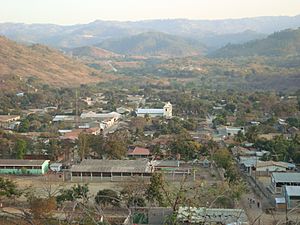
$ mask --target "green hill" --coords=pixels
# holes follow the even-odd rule
[[[300,28],[295,30],[289,29],[279,32],[273,34],[264,39],[248,42],[244,44],[234,45],[228,45],[218,50],[211,54],[211,56],[216,57],[221,57],[226,58],[237,57],[260,56],[266,56],[270,57],[277,56],[275,57],[294,56],[299,55],[300,51]]]
[[[197,55],[203,55],[206,51],[206,47],[198,41],[167,34],[158,32],[148,32],[144,33],[119,39],[111,39],[104,41],[96,46],[107,50],[121,54],[128,55],[151,56],[181,57]]]

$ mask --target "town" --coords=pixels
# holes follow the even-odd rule
[[[85,86],[73,89],[61,89],[59,103],[55,97],[46,93],[50,91],[16,93],[12,96],[3,96],[0,117],[1,137],[0,141],[1,157],[0,163],[1,183],[1,214],[6,221],[22,220],[36,224],[47,224],[55,220],[88,224],[95,219],[104,224],[174,224],[179,222],[193,224],[273,224],[288,221],[298,223],[300,190],[299,92],[290,95],[262,92],[251,92],[241,95],[236,91],[212,92],[208,93],[204,90],[185,87],[178,93],[177,88],[152,85],[149,87],[139,87],[134,90]],[[27,210],[33,213],[28,215]]]

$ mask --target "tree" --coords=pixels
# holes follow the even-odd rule
[[[49,220],[52,216],[53,211],[56,210],[56,201],[54,197],[49,197],[51,198],[35,198],[31,199],[29,203],[30,211],[33,216],[33,220],[35,221],[35,224],[44,224],[45,220]]]
[[[225,170],[231,166],[232,162],[232,157],[228,149],[224,148],[225,149],[221,149],[217,151],[214,155],[214,160],[218,166],[225,169]]]
[[[74,185],[71,189],[62,189],[58,192],[60,192],[60,194],[56,196],[56,200],[59,205],[65,201],[69,201],[80,200],[80,198],[83,202],[87,202],[89,197],[88,195],[89,193],[88,183],[83,185],[77,184],[78,185]]]
[[[113,206],[118,207],[120,206],[120,202],[121,200],[117,192],[113,190],[109,189],[103,189],[105,190],[100,190],[95,197],[95,202],[99,205],[103,205],[105,207],[109,205]]]
[[[16,183],[11,180],[1,177],[0,178],[0,198],[5,197],[12,198],[10,197],[20,196],[22,193],[18,188],[16,184]]]
[[[171,153],[174,155],[176,155],[180,154],[180,157],[184,158],[185,160],[189,160],[195,158],[199,152],[201,147],[200,143],[197,142],[192,140],[189,134],[187,134],[183,133],[185,134],[180,134],[175,137],[173,141],[169,144],[169,148],[171,149]]]
[[[150,184],[145,193],[146,199],[152,204],[156,203],[160,206],[164,206],[165,205],[165,201],[162,189],[164,182],[163,177],[161,173],[153,173],[150,179]]]
[[[235,104],[229,103],[225,106],[225,110],[226,110],[231,113],[234,113],[236,109],[236,106],[234,105]]]
[[[27,150],[27,143],[26,141],[22,139],[18,139],[16,142],[15,146],[16,158],[19,159],[23,159],[25,154],[26,154]]]
[[[254,143],[257,139],[258,135],[258,130],[257,126],[253,126],[249,127],[245,135],[247,139],[247,141]]]
[[[234,140],[240,143],[241,143],[245,140],[245,136],[244,136],[243,132],[240,131],[242,130],[238,131],[237,135],[234,136]]]
[[[117,140],[108,140],[106,144],[105,145],[106,153],[108,157],[108,158],[113,159],[121,159],[126,155],[127,151],[126,145],[124,145],[124,143]]]
[[[28,119],[25,119],[20,123],[18,131],[21,132],[28,132],[30,127],[30,123]]]
[[[130,197],[127,204],[128,207],[145,207],[146,205],[145,199],[142,197]]]
[[[88,155],[89,151],[89,136],[87,134],[81,133],[82,134],[79,134],[78,138],[79,150],[78,148],[79,152],[79,155],[81,160],[82,160]]]

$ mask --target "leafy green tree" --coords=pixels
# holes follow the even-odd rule
[[[109,205],[117,207],[120,206],[121,199],[120,198],[120,197],[116,191],[109,189],[103,189],[105,190],[100,190],[95,197],[95,202],[100,205],[103,205],[105,207]]]
[[[151,203],[152,204],[156,203],[160,206],[164,206],[165,204],[165,199],[162,188],[163,188],[164,182],[163,177],[161,173],[153,173],[150,179],[150,184],[145,193],[145,194],[147,201]]]
[[[257,140],[258,136],[258,127],[256,126],[252,126],[248,128],[246,132],[245,136],[249,142],[253,143]]]
[[[127,204],[128,207],[146,207],[146,203],[144,198],[142,197],[134,196],[136,197],[130,197]]]
[[[82,200],[83,202],[87,202],[89,197],[89,189],[88,184],[83,184],[85,185],[76,184],[78,185],[74,185],[71,189],[61,189],[59,194],[56,196],[56,200],[59,205],[65,201],[69,201]]]
[[[14,149],[16,153],[16,158],[19,159],[23,159],[25,154],[26,154],[27,150],[27,143],[26,141],[22,139],[18,139],[16,142]]]
[[[180,155],[180,157],[186,160],[189,160],[197,157],[197,156],[200,151],[201,146],[200,143],[196,142],[197,141],[192,140],[190,136],[185,134],[180,134],[175,137],[173,141],[169,144],[169,148],[171,149],[171,153],[175,156]]]
[[[21,196],[22,192],[18,189],[17,184],[11,180],[6,178],[0,177],[0,198],[5,197],[10,198],[14,197],[18,197]]]
[[[24,119],[24,120],[20,122],[22,123],[20,123],[18,131],[21,132],[28,132],[30,127],[30,123],[28,119]]]

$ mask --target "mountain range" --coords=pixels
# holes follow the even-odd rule
[[[128,55],[158,56],[170,56],[181,57],[197,55],[202,55],[206,53],[207,49],[203,44],[195,40],[167,34],[159,32],[148,32],[140,34],[122,38],[116,39],[111,39],[104,41],[97,45],[102,48],[119,54]]]
[[[28,43],[39,43],[59,48],[73,48],[98,44],[104,40],[113,39],[117,39],[148,32],[162,32],[171,35],[192,38],[197,40],[210,47],[215,49],[223,46],[229,43],[233,44],[240,43],[264,37],[274,32],[289,28],[296,28],[300,26],[300,16],[289,17],[285,16],[277,17],[262,17],[238,19],[214,20],[193,20],[181,19],[159,20],[150,20],[130,22],[106,21],[98,20],[87,24],[83,24],[67,26],[48,24],[33,24],[11,23],[4,23],[0,24],[0,34],[16,41]]]

